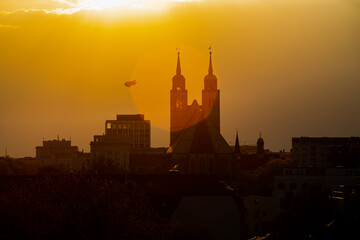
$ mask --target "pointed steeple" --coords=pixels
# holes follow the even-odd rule
[[[209,54],[210,54],[209,66],[208,73],[209,75],[213,75],[212,59],[212,54],[211,47],[209,48],[210,50]]]
[[[173,80],[173,85],[172,89],[177,90],[185,90],[185,80],[184,75],[183,77],[181,73],[180,58],[180,53],[178,50],[177,55],[178,53],[177,62],[176,73],[172,80]]]
[[[181,71],[180,60],[179,54],[180,56],[180,52],[178,52],[177,66],[176,73],[177,75],[181,75]]]
[[[209,56],[210,54],[209,65],[208,74],[205,76],[204,81],[204,89],[207,90],[212,90],[217,91],[217,79],[215,75],[213,74],[212,57],[212,51],[211,46],[207,49],[209,49]]]
[[[240,148],[238,136],[238,131],[236,131],[236,136],[235,149],[235,153],[239,154],[240,152]]]

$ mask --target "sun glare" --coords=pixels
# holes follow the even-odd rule
[[[84,10],[91,10],[100,11],[108,9],[116,8],[120,7],[133,8],[149,10],[159,10],[163,9],[168,6],[172,2],[188,2],[201,1],[199,0],[80,0],[76,1],[66,0],[53,0],[56,2],[64,4],[68,7],[66,8],[57,9],[57,13],[62,13],[58,10],[63,10],[64,13],[72,13]]]
[[[200,2],[203,0],[49,0],[53,3],[57,3],[54,5],[50,5],[54,8],[39,8],[35,7],[27,9],[17,9],[10,11],[0,11],[0,15],[8,15],[13,14],[19,12],[42,12],[48,14],[69,15],[83,11],[92,11],[115,10],[121,10],[121,13],[126,15],[126,13],[133,13],[132,9],[133,10],[142,10],[141,12],[147,11],[156,12],[162,11],[168,9],[172,3]]]

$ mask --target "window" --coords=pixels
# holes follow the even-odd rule
[[[290,190],[295,190],[297,188],[297,184],[295,183],[291,183],[290,186]]]
[[[107,123],[107,129],[111,129],[111,125],[112,127],[111,123]]]
[[[182,109],[183,108],[183,104],[181,100],[177,100],[176,103],[176,109]]]

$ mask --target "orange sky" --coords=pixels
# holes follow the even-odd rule
[[[209,43],[213,48],[213,62],[221,93],[221,126],[223,135],[229,143],[234,144],[235,132],[238,128],[241,143],[254,144],[260,130],[265,140],[265,147],[275,151],[291,148],[291,136],[360,136],[360,114],[358,105],[360,98],[360,0],[257,0],[221,1],[211,0],[178,2],[162,0],[152,1],[108,1],[103,10],[84,10],[90,6],[100,8],[96,1],[90,2],[66,1],[13,0],[0,2],[0,156],[5,154],[5,146],[11,156],[35,156],[35,146],[41,145],[42,139],[67,138],[71,136],[73,144],[88,152],[93,135],[103,133],[105,119],[115,119],[116,114],[142,113],[152,121],[152,146],[169,146],[169,105],[171,81],[176,65],[176,47],[181,48],[181,63],[189,94],[189,103],[195,98],[200,101],[203,79],[207,72]],[[124,87],[124,81],[137,80],[138,84],[131,89]]]

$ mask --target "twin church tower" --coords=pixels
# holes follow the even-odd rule
[[[202,106],[195,100],[188,106],[188,93],[185,84],[185,77],[181,74],[180,55],[179,51],[178,53],[176,73],[172,80],[172,88],[170,94],[171,111],[170,118],[170,128],[171,132],[170,139],[170,144],[174,143],[179,137],[183,129],[187,128],[206,118],[210,121],[215,128],[220,132],[220,92],[217,87],[217,77],[213,74],[212,57],[212,53],[210,50],[210,56],[208,73],[204,79],[204,88],[202,91]]]

